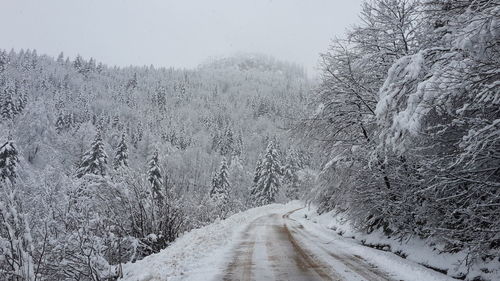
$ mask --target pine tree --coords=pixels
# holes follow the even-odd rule
[[[22,112],[25,108],[27,104],[27,96],[25,92],[23,90],[22,92],[19,96],[17,100],[17,103],[15,108],[16,114],[18,114]]]
[[[117,148],[117,150],[114,159],[113,165],[116,171],[120,168],[128,167],[128,148],[126,142],[125,134],[123,132],[121,140]]]
[[[221,165],[218,172],[216,172],[212,181],[212,188],[210,192],[210,197],[214,200],[218,202],[222,206],[227,204],[229,200],[229,191],[230,187],[229,178],[227,161],[224,157],[221,162]]]
[[[294,150],[293,150],[288,153],[285,166],[283,170],[283,183],[286,187],[285,191],[286,195],[289,199],[298,199],[299,187],[299,180],[298,171],[302,168],[302,164],[299,157],[298,153]]]
[[[96,63],[94,58],[90,58],[86,66],[86,71],[89,72],[94,72],[96,68]]]
[[[221,137],[219,146],[220,150],[220,154],[223,156],[230,156],[233,150],[234,141],[233,137],[233,133],[230,127],[227,127],[222,138]]]
[[[38,65],[38,55],[36,49],[34,49],[31,55],[30,59],[31,69],[36,69]]]
[[[16,112],[16,108],[13,101],[13,95],[15,91],[15,87],[10,83],[7,83],[3,92],[1,96],[0,104],[1,108],[1,112],[0,113],[3,120],[10,120],[15,116]]]
[[[243,150],[243,141],[242,134],[240,131],[237,136],[234,143],[233,148],[232,155],[235,156],[240,156]]]
[[[262,168],[262,162],[261,160],[262,156],[263,155],[259,154],[255,169],[253,181],[255,187],[256,186],[258,182]]]
[[[270,142],[266,150],[266,154],[258,164],[261,164],[256,169],[256,174],[254,180],[254,186],[251,193],[252,201],[257,205],[264,205],[276,202],[276,196],[281,185],[280,177],[282,176],[282,169],[280,164],[278,152],[273,142]]]
[[[126,86],[127,90],[130,89],[132,90],[136,88],[138,84],[137,77],[137,73],[134,73],[133,77],[128,81]]]
[[[17,176],[16,169],[17,162],[19,162],[18,157],[18,152],[14,145],[13,141],[9,140],[0,147],[0,179],[3,180],[9,179],[12,183]]]
[[[98,72],[99,74],[103,71],[104,67],[102,63],[100,61],[96,67],[97,74]]]
[[[83,59],[80,55],[76,55],[78,56],[76,57],[73,63],[73,67],[79,72],[81,72],[83,69],[84,63]]]
[[[8,62],[8,57],[6,52],[4,51],[0,51],[0,74],[6,69]]]
[[[73,112],[69,112],[71,113],[65,114],[64,119],[64,128],[66,129],[70,129],[74,124],[75,123],[74,116]]]
[[[161,190],[163,183],[161,172],[159,165],[159,157],[158,150],[155,150],[148,164],[148,180],[151,186],[153,195],[153,199],[160,201],[164,198],[163,197]]]
[[[119,123],[120,125],[120,120],[119,115],[116,115],[113,117],[112,126],[114,128],[118,127]]]
[[[104,149],[104,144],[100,132],[98,132],[94,140],[91,145],[91,148],[86,152],[82,158],[81,162],[77,171],[77,177],[81,177],[85,175],[90,174],[105,176],[107,169],[107,159],[108,157]]]
[[[56,131],[59,135],[65,128],[66,127],[64,118],[62,113],[61,111],[58,115],[55,126],[56,126]]]
[[[64,53],[62,52],[58,55],[57,59],[57,63],[62,64],[64,63]]]

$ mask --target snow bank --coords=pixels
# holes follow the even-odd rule
[[[217,274],[223,271],[231,258],[231,250],[238,242],[237,238],[249,223],[259,217],[274,212],[279,213],[283,213],[295,207],[299,206],[297,202],[285,205],[279,204],[267,205],[238,213],[224,220],[215,222],[207,226],[190,231],[179,238],[167,248],[156,254],[151,255],[137,262],[123,265],[124,278],[120,280],[129,281],[162,281],[166,280],[170,281],[177,280],[211,280],[215,278]]]
[[[316,225],[320,228],[328,229],[346,238],[359,245],[364,245],[372,247],[382,251],[391,252],[409,260],[446,274],[451,277],[463,280],[500,280],[500,263],[497,258],[493,262],[473,265],[471,269],[467,269],[467,265],[463,262],[467,254],[466,252],[450,253],[440,253],[442,245],[437,244],[415,237],[403,240],[388,237],[380,231],[375,231],[370,234],[363,233],[356,231],[344,214],[334,211],[320,215],[318,215],[315,208],[311,207],[296,212],[293,216],[301,221],[305,220]],[[381,262],[381,256],[371,251],[363,251],[362,256],[369,258],[371,256]],[[356,252],[355,247],[350,250]],[[479,276],[483,279],[474,279]],[[414,273],[418,271],[410,271]]]

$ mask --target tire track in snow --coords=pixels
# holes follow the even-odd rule
[[[342,279],[335,274],[333,270],[314,258],[315,257],[302,248],[293,237],[285,223],[285,215],[292,213],[291,211],[284,215],[272,214],[266,216],[260,217],[254,221],[246,228],[242,237],[242,242],[235,248],[233,261],[228,266],[223,275],[223,280],[228,281],[273,280],[295,280],[300,281],[313,280],[319,280],[338,281]]]
[[[275,214],[270,214],[258,218],[248,225],[242,236],[242,240],[234,250],[233,259],[226,269],[223,275],[223,281],[277,280],[297,281],[316,280],[340,281],[345,280],[393,281],[387,274],[365,261],[362,257],[346,253],[340,250],[337,252],[322,245],[322,240],[314,234],[307,231],[301,224],[289,216],[301,208],[287,212],[283,215]]]

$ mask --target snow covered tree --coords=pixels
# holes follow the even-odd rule
[[[63,64],[64,64],[65,59],[64,54],[63,52],[60,52],[56,60],[56,62],[62,65]]]
[[[302,168],[302,164],[300,160],[298,152],[294,150],[288,152],[286,159],[286,163],[283,169],[283,185],[285,189],[285,193],[288,198],[294,200],[299,199],[299,184],[300,186],[299,172]]]
[[[254,203],[259,206],[276,202],[276,195],[278,194],[281,184],[282,168],[279,159],[278,152],[273,142],[270,142],[266,150],[264,157],[262,158],[256,171],[258,171],[255,176],[254,183],[251,193],[251,197]]]
[[[230,157],[234,149],[234,142],[233,133],[231,127],[228,126],[223,134],[220,139],[220,142],[218,146],[220,150],[220,154],[225,157]]]
[[[129,89],[134,90],[137,86],[138,84],[137,73],[134,73],[132,78],[128,80],[126,87],[126,89]]]
[[[128,146],[127,146],[125,134],[123,133],[119,144],[118,145],[116,153],[114,158],[113,165],[114,169],[117,170],[124,167],[128,167]]]
[[[228,169],[227,163],[225,158],[223,158],[219,170],[215,174],[212,180],[212,188],[210,192],[210,197],[218,204],[223,208],[227,204],[229,200],[229,195],[230,187]]]
[[[27,215],[23,210],[21,206],[20,201],[11,183],[7,183],[0,181],[0,257],[0,278],[3,280],[22,280],[31,281],[36,280],[35,275],[36,266],[33,256],[34,248],[32,235]]]
[[[322,81],[316,92],[316,110],[310,118],[306,118],[301,125],[297,127],[296,133],[308,141],[319,140],[308,144],[324,155],[323,163],[343,163],[338,165],[327,165],[320,175],[330,178],[326,173],[332,173],[334,168],[342,166],[348,170],[342,174],[345,178],[336,181],[345,181],[344,185],[327,184],[322,187],[336,189],[327,191],[319,188],[314,191],[322,194],[310,194],[311,198],[321,198],[321,205],[334,206],[353,199],[352,193],[360,196],[357,206],[365,206],[358,209],[365,210],[366,214],[355,214],[361,225],[367,222],[360,222],[374,213],[379,218],[389,217],[372,202],[382,198],[393,198],[386,194],[413,181],[405,176],[401,178],[395,170],[406,165],[400,162],[410,162],[404,155],[397,155],[377,150],[379,130],[377,123],[376,109],[379,101],[379,90],[383,86],[386,74],[394,62],[406,55],[418,52],[421,29],[417,22],[421,16],[418,1],[396,0],[376,0],[364,2],[362,6],[361,23],[348,30],[346,39],[335,39],[327,53],[322,55]]]
[[[260,175],[262,168],[262,156],[263,155],[259,154],[256,165],[254,173],[253,182],[253,186],[256,186],[257,182],[259,181]]]
[[[492,30],[498,30],[498,4],[493,1],[428,1],[424,7],[429,36],[425,46],[418,53],[402,57],[392,65],[380,93],[380,99],[376,109],[381,141],[378,151],[390,151],[399,155],[411,154],[416,160],[414,165],[420,175],[421,186],[416,186],[411,194],[425,198],[419,202],[427,208],[418,208],[417,216],[424,218],[425,228],[430,229],[435,236],[453,242],[448,244],[451,249],[469,249],[475,258],[491,250],[498,239],[490,230],[500,228],[500,221],[495,218],[499,210],[500,197],[498,193],[500,178],[498,171],[500,150],[500,117],[498,93],[498,77],[500,73],[499,33]]]
[[[393,0],[374,0],[363,3],[362,23],[348,31],[346,40],[336,40],[323,57],[323,77],[317,92],[317,108],[312,117],[305,120],[297,131],[306,141],[319,140],[313,143],[325,159],[318,187],[308,197],[317,199],[322,212],[335,208],[345,211],[359,229],[369,232],[380,228],[392,236],[416,236],[445,243],[445,251],[468,250],[472,259],[483,258],[498,249],[498,232],[500,221],[496,219],[500,198],[498,193],[500,144],[498,84],[500,52],[498,46],[499,37],[498,6],[494,1],[455,1],[441,0],[419,1]]]
[[[62,112],[59,112],[56,122],[55,127],[56,125],[56,131],[59,135],[66,127],[65,120],[63,115]]]
[[[100,132],[98,132],[94,140],[91,145],[91,147],[83,156],[80,163],[76,173],[78,177],[83,177],[84,175],[91,174],[105,176],[107,172],[107,161],[108,157],[106,153],[104,148],[104,144]]]
[[[5,70],[8,62],[8,57],[6,51],[2,50],[0,50],[0,74]]]
[[[1,94],[0,104],[1,108],[0,114],[1,114],[3,120],[10,120],[15,116],[16,112],[16,107],[14,103],[14,99],[13,97],[15,93],[15,87],[12,82],[7,82],[3,91]]]
[[[77,55],[73,63],[73,67],[77,70],[76,71],[80,73],[84,73],[85,71],[85,64],[86,64],[83,58],[79,55]]]
[[[164,197],[162,193],[163,181],[160,168],[159,165],[159,154],[157,148],[153,153],[153,154],[148,164],[148,172],[147,170],[148,181],[150,184],[153,196],[153,199],[158,201],[162,201]]]
[[[19,162],[18,157],[18,152],[13,142],[9,140],[0,147],[0,179],[3,180],[7,179],[13,182],[17,176],[16,169],[17,163]]]
[[[19,89],[19,94],[16,102],[15,109],[16,114],[18,114],[22,112],[25,108],[27,104],[27,96],[23,88]]]

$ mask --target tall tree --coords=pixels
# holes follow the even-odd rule
[[[13,142],[14,141],[9,140],[0,147],[0,180],[4,180],[8,179],[9,181],[13,182],[17,176],[16,167],[19,161],[18,156],[18,152]]]
[[[79,166],[77,170],[77,177],[81,177],[85,175],[90,174],[105,176],[107,172],[107,161],[108,157],[106,153],[104,148],[104,144],[101,136],[101,132],[97,132],[94,140],[91,145],[90,149],[84,154],[82,158]]]
[[[281,184],[282,168],[279,159],[278,152],[273,142],[269,142],[266,152],[263,158],[260,162],[260,167],[255,170],[258,171],[254,180],[254,186],[251,193],[254,204],[259,205],[264,205],[276,202],[276,197],[279,191]]]
[[[113,164],[114,169],[117,170],[120,168],[128,167],[128,147],[126,141],[125,133],[123,133],[119,144],[118,145],[115,155],[114,159]]]
[[[16,107],[14,103],[14,101],[15,87],[11,81],[8,81],[5,86],[3,93],[0,93],[1,95],[0,103],[1,109],[0,113],[2,117],[2,119],[6,120],[10,120],[15,116],[16,112]]]
[[[57,118],[55,126],[56,126],[56,131],[59,135],[66,127],[66,125],[63,113],[60,111]]]
[[[64,53],[62,52],[61,51],[57,58],[56,62],[62,65],[62,63],[63,65],[65,60],[64,56]]]
[[[299,181],[300,181],[298,172],[302,169],[302,164],[300,160],[298,152],[294,150],[290,150],[287,155],[286,159],[286,163],[283,169],[283,184],[285,187],[285,193],[288,198],[294,200],[299,199]]]
[[[147,171],[148,181],[152,189],[153,199],[158,201],[162,201],[164,197],[162,193],[163,180],[162,178],[161,171],[159,165],[159,153],[157,149],[156,148],[148,164],[148,173]]]
[[[212,181],[212,188],[210,192],[210,197],[214,200],[220,205],[223,206],[227,204],[229,200],[229,193],[230,187],[228,171],[228,166],[225,158],[223,158],[219,170],[215,174]]]
[[[11,183],[4,183],[0,180],[0,241],[2,242],[0,251],[2,256],[0,260],[1,276],[7,278],[3,280],[21,280],[32,281],[36,280],[35,272],[36,266],[33,256],[35,248],[33,242],[32,234],[29,225],[29,219],[21,205],[21,201],[16,191],[13,187]]]
[[[0,50],[0,75],[6,69],[8,62],[8,56],[5,50]]]

